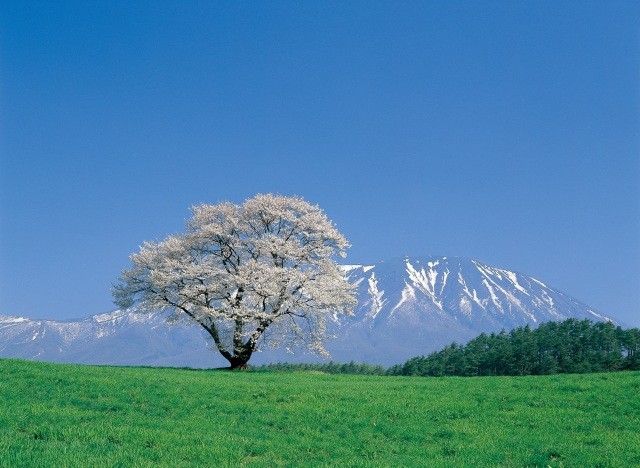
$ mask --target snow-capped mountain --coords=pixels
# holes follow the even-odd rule
[[[350,352],[360,360],[388,364],[439,349],[453,341],[463,343],[484,332],[507,330],[528,324],[532,326],[549,321],[561,321],[568,318],[589,319],[593,321],[614,321],[585,304],[533,278],[507,270],[493,267],[470,259],[432,256],[413,259],[405,258],[369,265],[344,266],[350,280],[359,286],[358,308],[355,316],[341,321],[341,339],[332,346],[344,346],[341,350],[348,351],[350,342],[359,343]]]
[[[180,326],[171,327],[167,325],[162,315],[124,311],[116,311],[109,313],[95,315],[78,320],[61,321],[47,320],[34,320],[18,317],[0,316],[0,356],[59,362],[89,364],[138,365],[207,367],[212,365],[211,353],[204,338],[196,328]]]
[[[337,338],[326,344],[333,360],[377,363],[387,365],[401,362],[416,355],[426,354],[454,341],[463,343],[481,333],[509,329],[529,323],[533,326],[545,321],[560,321],[570,317],[595,321],[612,320],[577,300],[531,277],[486,265],[474,260],[445,257],[424,257],[413,259],[400,259],[369,265],[347,265],[343,267],[346,275],[358,287],[358,305],[354,316],[335,317],[330,326]],[[226,366],[226,361],[210,349],[206,336],[197,326],[167,326],[162,315],[126,311],[116,311],[73,321],[33,320],[24,318],[0,316],[0,356],[63,362],[99,364],[209,367]],[[283,361],[297,362],[319,360],[315,356],[301,352],[291,355],[279,350],[268,350],[253,355],[252,363]]]

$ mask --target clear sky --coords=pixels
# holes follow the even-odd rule
[[[143,2],[2,2],[0,9],[0,314],[65,319],[113,310],[110,288],[141,243],[181,231],[192,204],[225,200],[239,202],[258,193],[296,194],[320,205],[352,243],[348,263],[369,263],[401,256],[436,255],[463,256],[531,275],[632,326],[640,326],[640,7],[637,2],[370,2],[162,2]]]

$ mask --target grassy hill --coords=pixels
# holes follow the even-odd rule
[[[62,365],[0,359],[0,466],[295,466],[306,465],[319,466],[640,466],[640,372],[533,377],[423,378],[334,375],[309,373],[238,372]]]

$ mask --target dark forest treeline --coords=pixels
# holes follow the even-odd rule
[[[509,332],[482,334],[465,345],[454,343],[426,356],[415,357],[402,364],[386,369],[382,366],[362,363],[305,363],[301,364],[285,363],[269,364],[251,367],[251,371],[313,371],[331,374],[432,376],[463,376],[534,375],[564,373],[583,373],[628,370],[640,370],[640,328],[624,329],[609,322],[592,322],[588,320],[568,319],[562,322],[547,322],[534,329],[529,326],[519,327]]]
[[[568,319],[562,322],[547,322],[534,329],[527,326],[517,328],[509,332],[482,334],[465,345],[452,344],[437,352],[411,359],[401,365],[394,366],[387,371],[389,375],[454,376],[537,375],[542,374],[603,372],[623,370],[640,370],[640,328],[624,329],[609,322],[592,322],[588,320]]]
[[[279,372],[292,371],[312,371],[321,372],[329,374],[348,374],[371,375],[385,375],[388,371],[382,366],[362,363],[360,364],[352,361],[346,364],[330,362],[328,363],[305,363],[301,364],[285,363],[266,364],[264,365],[251,367],[251,371],[275,371]]]

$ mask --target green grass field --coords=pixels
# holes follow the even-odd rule
[[[60,365],[0,359],[0,466],[244,466],[621,466],[640,466],[640,372],[532,377],[424,378],[330,375],[315,373],[240,372]]]

